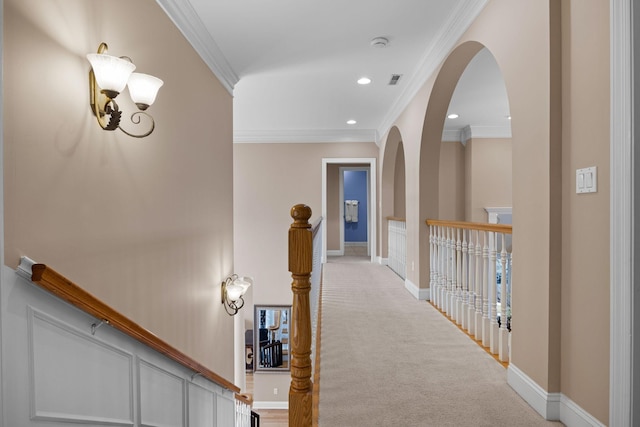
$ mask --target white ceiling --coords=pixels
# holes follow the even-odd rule
[[[378,141],[485,5],[487,0],[231,0],[157,0],[221,81],[234,95],[234,141],[289,142]],[[478,79],[465,72],[460,84],[466,91],[456,90],[451,106],[457,108],[461,118],[446,123],[449,131],[458,132],[464,125],[502,127],[508,111],[503,83],[492,55],[478,56],[468,68],[484,78]],[[370,43],[374,37],[385,37],[390,41],[385,48],[371,48]],[[465,92],[480,100],[483,104],[474,110]],[[396,86],[387,85],[393,73],[403,75]],[[355,83],[362,75],[371,78],[372,84],[364,86]],[[494,108],[503,121],[489,115]],[[503,93],[497,94],[490,89],[501,86]],[[357,125],[347,125],[349,119],[357,120]]]

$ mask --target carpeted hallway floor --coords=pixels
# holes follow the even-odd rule
[[[324,266],[323,278],[319,416],[319,427],[398,426],[541,426],[562,424],[545,421],[506,384],[506,370],[428,303],[417,300],[405,290],[403,281],[388,268],[368,262],[368,258],[331,258]]]

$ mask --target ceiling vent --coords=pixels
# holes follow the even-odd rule
[[[370,43],[371,47],[378,48],[384,48],[388,45],[389,41],[388,38],[384,37],[377,37],[373,39],[372,39]]]
[[[396,85],[401,77],[403,75],[399,74],[392,74],[391,78],[388,84],[391,85]]]

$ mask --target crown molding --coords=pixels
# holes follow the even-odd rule
[[[234,143],[321,143],[344,142],[376,142],[378,136],[375,129],[351,130],[330,129],[332,130],[318,129],[314,130],[301,129],[297,130],[266,130],[234,131]]]
[[[443,134],[442,141],[447,142],[460,142],[464,145],[466,145],[467,141],[473,138],[477,139],[500,138],[498,139],[511,138],[511,126],[466,126],[459,130],[444,130]]]
[[[222,52],[196,12],[188,0],[156,0],[157,3],[165,12],[222,84],[232,96],[233,90],[239,79]]]
[[[450,19],[444,23],[439,33],[443,34],[427,48],[418,69],[409,80],[403,91],[385,117],[377,131],[377,135],[385,135],[410,102],[454,47],[460,38],[480,13],[488,2],[488,0],[465,0],[460,2],[456,10],[450,15]],[[381,141],[376,140],[378,146]]]

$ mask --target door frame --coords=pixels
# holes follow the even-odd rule
[[[350,164],[361,164],[368,165],[369,170],[368,175],[368,202],[369,210],[368,243],[370,250],[371,263],[375,261],[377,243],[376,228],[377,218],[376,211],[377,207],[376,186],[376,158],[322,158],[322,216],[326,224],[322,229],[322,261],[324,264],[327,260],[327,168],[329,164],[347,165]],[[341,234],[341,248],[343,254],[344,252],[344,234]],[[344,232],[343,225],[342,226],[342,233]]]
[[[371,256],[371,205],[370,201],[371,187],[371,183],[369,177],[371,173],[370,171],[370,167],[366,166],[356,166],[352,167],[349,166],[339,167],[339,198],[340,202],[339,209],[341,218],[344,219],[344,204],[345,200],[344,193],[344,171],[366,171],[367,195],[367,203],[366,207],[367,211],[367,255]],[[340,253],[344,256],[345,236],[345,224],[344,220],[340,220]]]

